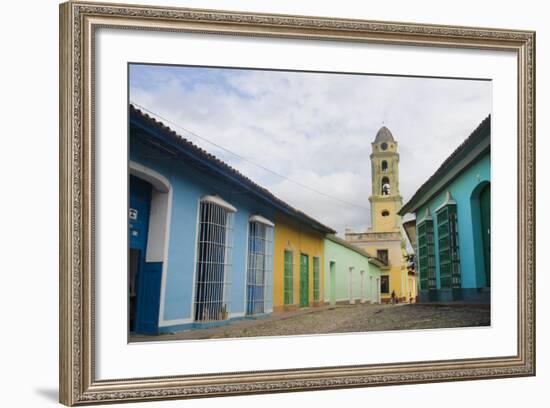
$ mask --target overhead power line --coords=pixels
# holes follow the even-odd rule
[[[250,159],[228,149],[196,133],[169,119],[164,117],[153,111],[135,102],[131,101],[130,103],[151,115],[185,132],[230,154],[265,171],[288,181],[302,188],[344,204],[362,209],[370,212],[370,208],[343,200],[299,182],[260,164]]]

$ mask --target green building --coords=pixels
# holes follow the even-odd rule
[[[324,242],[325,280],[325,302],[330,304],[343,303],[380,303],[380,271],[385,265],[379,260],[370,256],[363,250],[333,235],[327,235]]]

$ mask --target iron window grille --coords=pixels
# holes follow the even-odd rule
[[[246,315],[253,315],[265,313],[271,305],[272,291],[273,261],[273,246],[274,224],[260,216],[252,216],[249,222],[248,258],[247,271],[247,296]]]
[[[230,300],[233,239],[234,212],[237,210],[217,196],[208,196],[201,199],[199,211],[198,239],[197,248],[197,265],[195,295],[194,300],[194,320],[200,322],[220,321],[228,319],[230,310]]]

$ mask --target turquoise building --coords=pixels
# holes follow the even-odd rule
[[[437,170],[416,192],[398,213],[402,216],[411,213],[416,217],[410,234],[411,222],[409,221],[406,230],[416,252],[420,302],[441,302],[458,301],[490,303],[491,271],[491,159],[490,155],[491,123],[491,116],[488,116],[444,162]]]
[[[333,235],[327,235],[324,242],[325,278],[325,303],[331,304],[380,303],[380,269],[385,266],[380,260],[371,257],[363,250]]]

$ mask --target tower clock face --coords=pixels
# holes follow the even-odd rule
[[[382,150],[386,150],[388,147],[387,142],[386,144],[385,142],[381,144],[381,148]]]

